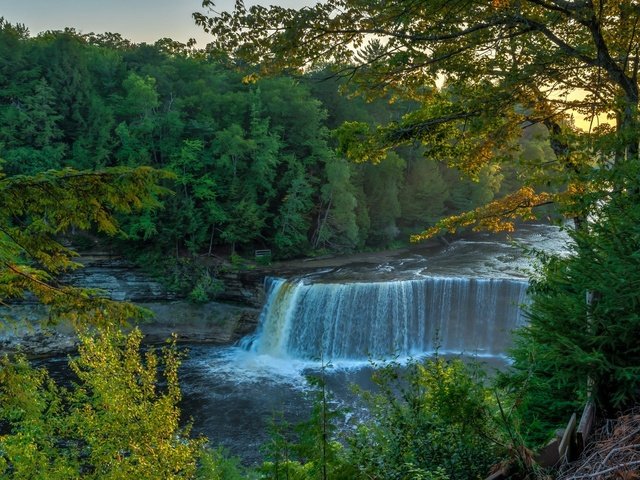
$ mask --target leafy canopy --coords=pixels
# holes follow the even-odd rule
[[[215,12],[211,0],[204,0],[203,5],[211,8],[210,15],[194,13],[196,22],[212,33],[215,48],[259,66],[263,73],[286,70],[300,72],[333,65],[337,74],[352,77],[366,95],[390,94],[416,100],[420,106],[397,121],[368,132],[355,128],[344,150],[356,160],[380,160],[385,149],[416,140],[423,142],[432,157],[441,158],[474,176],[488,162],[510,158],[509,153],[523,126],[540,123],[548,127],[557,160],[553,165],[536,165],[529,175],[533,179],[541,170],[570,186],[562,196],[533,189],[533,184],[470,216],[450,220],[414,239],[420,239],[446,229],[467,226],[512,229],[512,219],[501,219],[503,211],[517,217],[530,217],[532,207],[552,201],[570,203],[583,191],[581,175],[594,165],[637,157],[638,133],[637,127],[639,44],[637,25],[640,15],[636,3],[630,0],[620,2],[551,0],[437,1],[419,2],[411,0],[392,2],[349,0],[330,0],[297,10],[281,7],[246,6],[239,0],[233,12]],[[573,112],[586,116],[591,123],[588,134],[576,130],[568,114]],[[614,122],[599,124],[605,117]]]

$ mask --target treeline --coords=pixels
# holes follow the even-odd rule
[[[460,179],[459,174],[422,155],[419,147],[398,149],[377,165],[349,163],[337,153],[333,130],[346,120],[373,124],[402,116],[407,106],[380,101],[371,103],[341,95],[338,90],[345,83],[317,72],[302,79],[281,77],[243,83],[244,75],[209,52],[163,38],[153,45],[131,43],[117,34],[83,35],[73,30],[46,32],[32,38],[23,26],[0,22],[0,155],[5,175],[20,175],[67,167],[93,170],[111,166],[151,166],[173,172],[173,178],[167,186],[175,193],[162,199],[163,207],[122,223],[127,239],[147,251],[175,257],[194,254],[248,252],[255,248],[270,248],[279,259],[325,250],[345,252],[358,249],[387,247],[443,217],[484,204],[518,179],[495,166],[483,169],[476,181]],[[516,155],[539,156],[552,155],[543,131],[529,132]]]

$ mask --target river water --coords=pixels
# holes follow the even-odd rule
[[[532,268],[532,258],[522,250],[533,248],[548,252],[564,252],[567,244],[567,235],[556,227],[544,225],[528,225],[511,236],[479,234],[438,249],[418,250],[378,265],[351,265],[288,280],[274,278],[267,281],[268,295],[257,332],[236,346],[220,347],[200,344],[180,346],[188,351],[180,371],[183,396],[182,409],[185,420],[192,419],[193,433],[207,436],[211,444],[222,446],[248,464],[258,464],[262,458],[261,446],[267,439],[270,419],[281,416],[291,423],[305,420],[311,409],[310,387],[306,376],[320,374],[321,364],[330,365],[323,370],[327,384],[337,404],[350,412],[341,428],[348,428],[365,413],[350,385],[371,388],[371,360],[416,358],[432,355],[435,350],[450,355],[462,355],[485,363],[489,369],[504,367],[508,361],[504,354],[510,343],[510,331],[526,322],[519,308],[526,300],[526,280]],[[65,372],[64,359],[51,359],[45,364],[55,372]]]
[[[510,331],[526,322],[518,307],[526,300],[526,280],[534,263],[524,250],[534,248],[547,252],[564,252],[568,237],[556,227],[544,225],[528,225],[511,236],[482,234],[453,242],[444,248],[412,254],[377,265],[347,266],[287,281],[272,279],[267,282],[268,293],[257,333],[234,347],[191,346],[181,371],[181,381],[184,395],[183,412],[192,417],[194,433],[206,435],[212,444],[223,446],[249,464],[259,462],[270,419],[282,414],[289,422],[304,421],[312,407],[306,375],[318,375],[321,363],[331,364],[325,371],[326,381],[337,403],[353,412],[346,420],[358,418],[360,406],[349,385],[370,388],[371,360],[427,356],[438,350],[447,354],[473,357],[493,368],[503,368],[508,361],[504,354],[510,343]]]

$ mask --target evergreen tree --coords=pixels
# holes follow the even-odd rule
[[[343,158],[334,157],[325,164],[327,182],[322,188],[322,205],[313,239],[313,248],[328,247],[338,250],[347,251],[352,250],[358,241],[358,228],[355,215],[356,201],[353,185],[350,180],[351,174],[350,166]]]
[[[276,230],[274,237],[274,244],[279,255],[288,257],[300,255],[306,253],[309,247],[308,234],[310,227],[310,214],[313,204],[312,194],[313,190],[306,177],[302,165],[290,156],[289,167],[282,182],[290,186],[282,200],[281,205],[274,220],[274,226]]]
[[[401,215],[402,224],[413,233],[422,229],[426,226],[431,225],[444,216],[446,211],[445,204],[450,195],[449,186],[445,180],[437,162],[426,158],[417,151],[409,159],[406,172],[406,183],[400,193]]]
[[[545,440],[554,426],[566,421],[566,417],[581,407],[590,394],[603,415],[611,415],[637,404],[640,399],[640,349],[636,340],[640,334],[638,279],[638,253],[640,246],[640,211],[632,192],[610,192],[610,197],[597,209],[598,220],[585,229],[567,231],[573,240],[569,256],[557,256],[542,252],[543,265],[538,275],[533,279],[530,294],[531,302],[526,308],[529,325],[518,334],[519,341],[512,354],[515,360],[513,372],[507,381],[521,397],[521,412],[530,442],[539,443]],[[623,172],[599,172],[597,176],[634,175],[634,170]],[[595,296],[595,302],[587,302],[587,295]]]
[[[56,98],[54,92],[45,79],[41,79],[33,84],[33,91],[3,110],[1,119],[3,126],[0,141],[4,146],[3,156],[7,162],[6,170],[10,173],[24,173],[31,174],[50,169],[60,168],[66,147],[62,140],[62,131],[59,125],[62,118],[55,109]]]

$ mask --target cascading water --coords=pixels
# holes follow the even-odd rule
[[[258,331],[255,336],[246,338],[243,346],[191,345],[181,368],[182,412],[194,419],[193,433],[206,435],[212,445],[222,445],[251,465],[261,462],[260,445],[269,440],[267,434],[274,412],[284,412],[287,422],[294,423],[308,419],[311,406],[305,392],[308,386],[304,375],[318,373],[318,358],[336,366],[323,371],[328,387],[342,405],[353,406],[354,398],[350,385],[356,384],[365,389],[370,387],[371,366],[367,358],[428,354],[439,345],[439,349],[498,357],[482,359],[493,369],[505,366],[504,354],[509,343],[508,332],[525,322],[517,305],[525,302],[527,270],[531,262],[506,239],[492,235],[476,235],[466,240],[458,240],[440,249],[415,249],[365,262],[315,265],[315,274],[294,280],[269,279],[266,284],[267,294]],[[569,239],[555,227],[542,225],[521,227],[512,237],[517,243],[555,253],[563,252]],[[67,363],[65,355],[59,361]]]
[[[261,315],[259,330],[246,347],[260,354],[301,359],[344,360],[378,359],[393,356],[415,356],[439,350],[443,352],[461,352],[483,356],[493,356],[503,354],[509,346],[510,332],[523,323],[520,307],[526,300],[527,281],[509,278],[426,277],[417,279],[382,282],[324,283],[308,283],[303,279],[291,281],[280,279],[266,279],[267,301]]]

